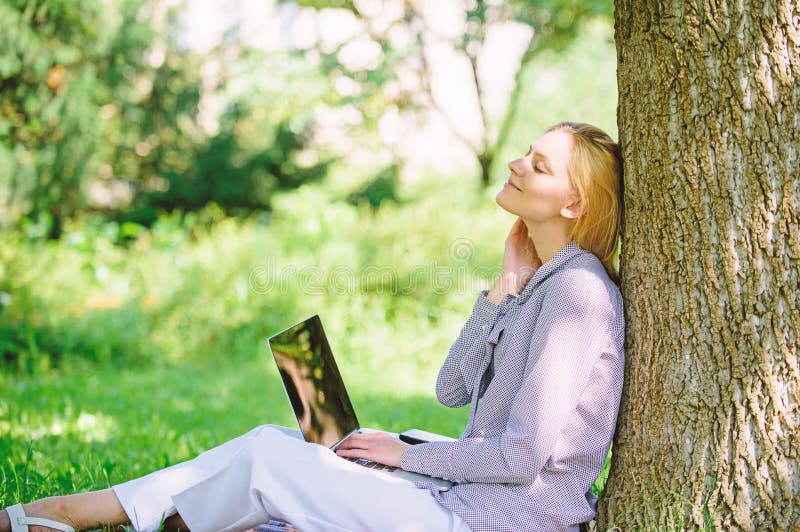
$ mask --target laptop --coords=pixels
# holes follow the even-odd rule
[[[335,450],[338,445],[354,432],[369,432],[375,429],[361,429],[318,315],[314,315],[268,338],[268,344],[276,363],[288,397],[305,441],[320,444]],[[343,458],[385,474],[417,482],[431,483],[443,491],[453,485],[450,481],[413,472],[362,459]],[[438,441],[453,440],[444,436],[432,435]]]

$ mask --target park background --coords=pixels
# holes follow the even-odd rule
[[[0,3],[0,449],[0,507],[50,494],[101,488],[185,459],[262,423],[295,424],[264,338],[314,312],[321,315],[362,424],[394,431],[415,427],[458,436],[468,415],[465,409],[449,410],[437,404],[433,392],[436,373],[481,288],[488,287],[501,262],[504,238],[514,219],[493,202],[508,175],[507,162],[523,153],[546,127],[560,120],[590,121],[616,137],[616,65],[610,1],[489,1],[309,0],[301,2],[134,0],[4,2]]]

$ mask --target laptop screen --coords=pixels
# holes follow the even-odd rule
[[[270,338],[269,345],[275,359],[288,396],[305,440],[331,447],[359,427],[356,416],[333,356],[319,317],[315,315]]]

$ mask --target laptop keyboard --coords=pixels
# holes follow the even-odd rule
[[[373,469],[377,470],[390,471],[394,471],[398,468],[390,466],[373,461],[361,458],[349,457],[345,457],[345,459],[359,465]]]

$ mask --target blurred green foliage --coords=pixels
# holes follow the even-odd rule
[[[81,204],[80,190],[82,178],[92,172],[91,155],[97,148],[99,125],[95,101],[98,96],[98,61],[108,41],[96,31],[104,17],[98,3],[78,4],[66,1],[36,2],[0,2],[0,19],[3,29],[0,33],[0,178],[6,197],[3,204],[23,210],[6,216],[50,211],[59,220],[63,213],[72,214]]]
[[[27,1],[0,2],[0,180],[0,224],[9,227],[23,219],[44,220],[50,237],[58,237],[66,220],[92,207],[104,209],[108,217],[151,224],[164,209],[197,210],[212,200],[230,213],[267,208],[272,192],[323,176],[327,162],[300,165],[294,157],[307,143],[308,97],[319,101],[324,79],[307,69],[276,69],[271,76],[277,84],[291,75],[307,77],[305,87],[279,105],[270,105],[282,88],[263,89],[244,75],[239,78],[249,90],[228,96],[218,131],[205,132],[199,122],[202,57],[181,48],[174,41],[174,10],[162,22],[153,12],[158,4],[141,0],[66,2],[58,0]],[[292,59],[287,55],[264,58],[253,52],[240,54],[230,70],[245,68],[254,62],[274,66]],[[89,206],[87,198],[94,191],[109,198]],[[257,128],[259,143],[242,138]]]
[[[55,493],[101,488],[194,455],[261,422],[292,424],[290,410],[263,341],[267,336],[312,313],[320,313],[363,424],[394,430],[416,426],[456,436],[467,414],[438,407],[431,393],[437,369],[466,317],[478,290],[489,285],[501,262],[502,243],[513,218],[493,204],[494,190],[476,193],[474,175],[429,175],[403,181],[399,161],[359,166],[312,144],[314,105],[356,106],[364,120],[352,134],[372,150],[378,116],[389,101],[378,89],[393,75],[380,69],[352,75],[369,89],[357,96],[339,97],[331,87],[331,75],[345,73],[332,54],[322,54],[318,65],[301,53],[234,50],[235,60],[227,61],[228,48],[210,50],[222,66],[215,90],[225,107],[215,128],[206,128],[200,115],[202,59],[173,41],[175,13],[169,11],[160,23],[144,0],[36,1],[0,1],[0,306],[0,457],[0,506]],[[615,66],[611,29],[601,16],[550,49],[548,45],[520,72],[521,93],[505,141],[496,147],[498,161],[522,154],[538,133],[558,119],[591,121],[615,135]],[[566,0],[552,4],[509,3],[514,10],[566,8],[549,12],[569,25],[578,11],[603,9]],[[492,181],[505,180],[506,170],[499,163],[492,167]],[[97,203],[95,186],[111,199]]]
[[[179,42],[179,5],[145,0],[89,0],[79,4],[57,0],[4,0],[0,5],[0,137],[0,227],[35,227],[56,239],[69,219],[99,209],[107,219],[150,225],[164,212],[197,210],[212,202],[230,214],[245,214],[269,207],[274,193],[325,177],[334,158],[319,145],[310,145],[314,134],[313,109],[316,104],[356,107],[362,121],[348,133],[366,146],[376,146],[377,123],[388,105],[406,109],[432,105],[401,91],[391,98],[382,88],[398,78],[396,69],[423,59],[420,14],[409,4],[404,20],[414,35],[410,47],[394,50],[386,34],[368,34],[381,47],[380,64],[350,71],[340,60],[341,45],[333,50],[317,49],[318,61],[301,50],[264,53],[236,42],[235,32],[202,56]],[[474,0],[465,4],[466,29],[451,44],[475,66],[489,26],[510,19],[530,26],[533,30],[507,111],[500,118],[481,113],[484,132],[479,145],[469,144],[482,171],[482,183],[488,185],[500,151],[506,147],[527,86],[522,77],[530,61],[545,51],[562,50],[582,34],[588,21],[608,21],[612,4],[606,0],[581,1],[569,0],[487,2]],[[393,163],[376,172],[368,189],[355,193],[375,208],[385,198],[393,199],[398,166]],[[327,0],[298,2],[316,9],[339,7],[361,16],[358,3]],[[223,109],[215,124],[210,124],[204,93],[214,94]],[[332,87],[332,79],[347,78],[360,87],[356,94],[340,95]],[[218,70],[215,75],[203,74],[210,66]]]
[[[502,237],[503,223],[487,224],[504,219],[491,203],[464,187],[444,197],[426,184],[413,200],[399,204],[385,201],[377,211],[367,201],[354,204],[346,190],[334,201],[323,189],[304,186],[290,194],[276,195],[271,217],[231,218],[214,205],[192,214],[163,216],[150,230],[115,222],[69,224],[61,241],[39,240],[12,234],[0,241],[0,297],[0,349],[7,363],[28,375],[83,359],[99,363],[151,363],[253,356],[266,335],[305,315],[319,311],[346,342],[358,342],[359,348],[347,344],[342,350],[365,366],[385,364],[384,357],[374,358],[365,349],[369,344],[403,346],[396,360],[430,369],[439,359],[421,346],[436,340],[438,354],[446,351],[447,336],[436,332],[444,324],[455,330],[471,298],[499,262],[497,246],[486,245],[486,254],[462,263],[450,256],[452,243],[464,237],[471,257],[478,233],[469,236],[458,231],[430,231],[430,227],[469,227],[476,208],[455,212],[440,207],[442,201],[481,205],[483,227],[493,241]],[[124,247],[116,243],[138,230]]]
[[[413,346],[436,341],[437,350],[420,349],[412,362],[428,369],[436,366],[452,335],[442,330],[443,318],[453,334],[468,309],[471,291],[442,291],[437,283],[454,283],[455,269],[442,279],[431,277],[435,266],[448,264],[451,243],[463,237],[488,254],[477,263],[459,264],[462,274],[490,281],[491,268],[498,266],[505,226],[489,195],[477,195],[462,176],[436,176],[413,183],[400,182],[397,162],[381,168],[324,159],[325,153],[315,153],[311,163],[300,164],[293,155],[307,150],[309,103],[330,98],[328,81],[319,69],[287,54],[245,54],[227,74],[239,82],[227,85],[226,101],[235,103],[222,116],[217,134],[194,143],[195,125],[180,133],[197,103],[190,58],[167,54],[153,82],[154,90],[142,101],[131,96],[103,104],[98,113],[103,147],[119,150],[113,175],[134,174],[142,183],[128,210],[114,213],[78,209],[72,216],[56,220],[50,209],[21,218],[15,229],[3,231],[0,240],[0,351],[5,367],[30,374],[83,361],[148,364],[214,358],[223,353],[246,358],[265,335],[297,317],[323,309],[351,342]],[[557,120],[578,119],[594,123],[614,134],[615,91],[613,46],[609,24],[594,22],[561,51],[545,52],[520,75],[526,88],[501,156],[508,160],[524,152],[536,134]],[[136,1],[118,4],[129,38],[149,42],[145,33],[138,37]],[[254,291],[252,283],[264,280],[256,275],[269,265],[286,290]],[[119,86],[131,91],[121,65],[140,57],[128,50],[132,57],[105,71],[119,73]],[[310,294],[302,287],[303,274],[314,281],[315,267],[325,273]],[[144,131],[151,149],[145,156],[135,155]],[[390,356],[374,359],[359,353],[359,363],[383,365]],[[145,184],[161,174],[168,186],[149,190]],[[185,109],[172,123],[167,118],[170,106]],[[281,72],[267,86],[260,82],[266,72]],[[1,91],[8,102],[25,91]],[[358,332],[368,314],[371,326],[368,333]],[[147,103],[160,94],[174,103]],[[337,269],[351,271],[351,278],[336,278]],[[14,148],[22,153],[33,153],[22,144]],[[12,134],[25,135],[26,122]],[[295,273],[280,278],[283,267]],[[347,346],[353,357],[361,351]],[[87,20],[98,13],[88,10]]]

